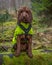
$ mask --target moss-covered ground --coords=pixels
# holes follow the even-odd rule
[[[52,52],[50,53],[45,52],[41,52],[41,50],[34,50],[32,51],[33,55],[33,58],[29,58],[24,51],[24,53],[20,53],[22,54],[18,57],[12,56],[11,57],[7,55],[4,54],[11,54],[11,52],[8,52],[4,53],[3,58],[3,64],[1,65],[52,65]],[[3,54],[3,53],[2,52],[2,54]]]

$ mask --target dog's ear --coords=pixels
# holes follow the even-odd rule
[[[29,20],[28,18],[29,22],[30,23],[31,23],[33,19],[32,12],[30,9],[27,9],[27,11],[29,15]]]
[[[20,15],[23,11],[23,7],[22,7],[20,8],[19,8],[17,16],[18,22],[21,22],[20,17]]]
[[[30,9],[29,12],[30,17],[29,18],[29,19],[31,23],[33,19],[32,12]]]

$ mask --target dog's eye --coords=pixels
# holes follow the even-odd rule
[[[27,11],[26,11],[27,13],[29,12]]]

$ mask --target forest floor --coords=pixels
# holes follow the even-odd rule
[[[25,52],[21,53],[22,54],[18,57],[13,56],[11,55],[12,56],[4,55],[7,54],[13,54],[10,52],[6,52],[0,53],[0,54],[4,54],[3,56],[3,65],[52,65],[52,52],[42,52],[43,49],[37,49],[39,50],[34,50],[32,51],[33,55],[33,58],[29,58],[26,54]]]

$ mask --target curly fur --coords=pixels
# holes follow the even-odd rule
[[[32,21],[32,14],[31,10],[27,7],[21,7],[18,11],[18,22],[20,22],[31,23]],[[25,18],[26,20],[27,21],[24,20]]]

